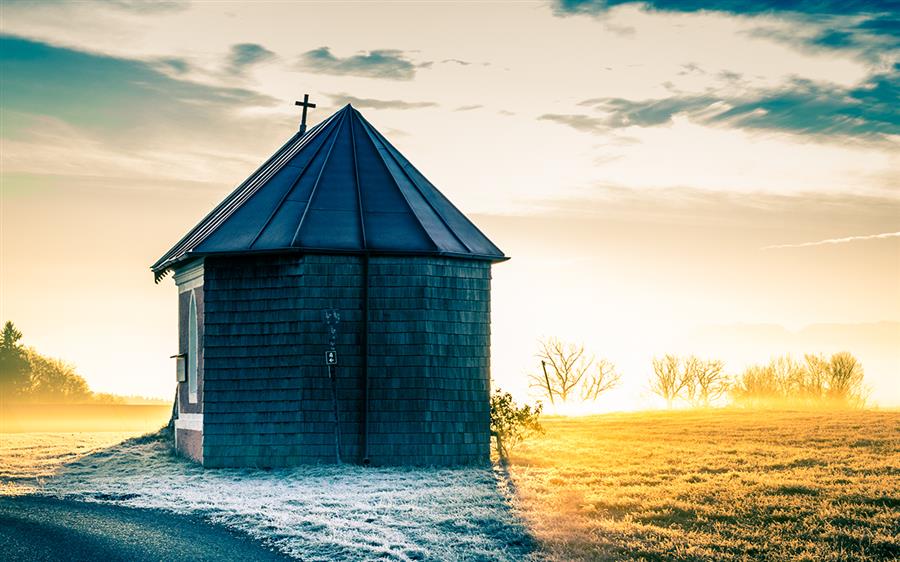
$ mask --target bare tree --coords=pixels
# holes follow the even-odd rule
[[[595,362],[595,368],[583,379],[581,396],[583,400],[597,400],[600,395],[617,386],[621,378],[613,363],[605,359],[600,359]]]
[[[722,397],[728,391],[729,385],[729,381],[727,376],[724,372],[724,365],[722,361],[718,360],[698,360],[694,372],[690,375],[696,390],[694,393],[696,404],[701,407],[708,407],[715,401]]]
[[[679,358],[674,355],[668,354],[661,358],[653,358],[653,374],[651,378],[650,390],[667,401],[667,407],[671,408],[675,400],[681,395],[684,390],[686,382],[681,371]]]
[[[805,387],[806,371],[803,365],[796,361],[789,353],[771,360],[769,366],[778,389],[778,394],[793,400],[801,393],[801,388]]]
[[[822,355],[806,354],[804,357],[805,363],[804,376],[801,382],[797,387],[797,396],[804,401],[814,403],[819,403],[825,397],[828,385],[829,378],[829,361]]]
[[[699,407],[703,404],[700,397],[699,382],[699,375],[703,368],[703,361],[692,354],[681,362],[681,369],[679,375],[681,381],[683,397],[691,407]]]
[[[531,387],[539,390],[542,395],[546,395],[553,404],[557,398],[560,402],[566,402],[577,390],[594,362],[593,357],[588,356],[583,345],[565,344],[556,338],[549,338],[540,341],[537,357],[542,361],[542,373],[538,375],[530,375]]]
[[[865,391],[862,384],[864,375],[863,367],[854,356],[848,352],[842,352],[832,355],[829,365],[829,376],[827,398],[840,405],[863,406],[865,401]]]

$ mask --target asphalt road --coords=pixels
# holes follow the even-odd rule
[[[90,561],[94,562],[131,561],[135,562],[156,561],[286,561],[292,559],[271,551],[248,537],[205,522],[199,518],[172,514],[154,510],[145,510],[30,496],[0,497],[0,561],[26,562],[31,561]]]

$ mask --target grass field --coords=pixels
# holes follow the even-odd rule
[[[755,560],[866,561],[899,559],[900,551],[900,412],[772,412],[718,411],[607,415],[584,418],[550,418],[545,421],[546,435],[526,442],[512,453],[510,472],[518,493],[521,512],[545,556],[555,560]]]
[[[121,442],[127,433],[0,433],[0,494],[36,493],[198,515],[243,531],[303,560],[577,561],[646,560],[748,561],[752,560],[867,561],[900,559],[900,412],[772,412],[716,411],[630,414],[545,419],[546,435],[526,442],[514,450],[508,470],[481,468],[427,469],[320,465],[274,470],[237,469],[207,470],[173,455],[170,438],[162,434]]]

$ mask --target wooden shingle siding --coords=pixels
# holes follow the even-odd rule
[[[204,285],[204,426],[203,459],[206,466],[281,466],[334,461],[334,428],[330,385],[324,360],[328,339],[323,309],[336,307],[342,316],[338,327],[336,384],[341,417],[342,457],[349,462],[362,461],[364,394],[362,334],[363,257],[346,255],[273,255],[206,259]],[[490,263],[483,261],[425,257],[371,257],[369,265],[369,451],[372,464],[450,465],[488,462],[489,440]]]

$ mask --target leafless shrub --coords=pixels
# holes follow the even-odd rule
[[[604,393],[618,385],[621,379],[620,374],[615,370],[615,365],[605,359],[595,361],[594,369],[583,380],[581,396],[583,400],[588,400],[595,401]]]
[[[787,355],[773,359],[766,365],[754,365],[747,368],[738,378],[732,390],[732,397],[737,404],[750,407],[803,406],[861,407],[865,405],[866,392],[863,383],[864,372],[862,366],[854,356],[846,351],[832,355],[829,359],[822,355],[805,354],[803,363],[799,363]]]
[[[672,354],[668,354],[661,358],[654,358],[650,386],[650,390],[665,400],[670,409],[679,398],[693,407],[707,407],[725,395],[729,386],[728,378],[724,372],[724,363],[718,360],[705,360],[693,355],[682,359]]]
[[[563,342],[556,338],[547,338],[539,342],[539,350],[537,356],[541,363],[541,373],[529,375],[530,386],[538,391],[540,395],[548,398],[553,405],[557,402],[564,403],[577,396],[584,400],[595,400],[604,393],[617,385],[621,379],[613,364],[605,359],[595,360],[594,356],[586,352],[584,345]]]

